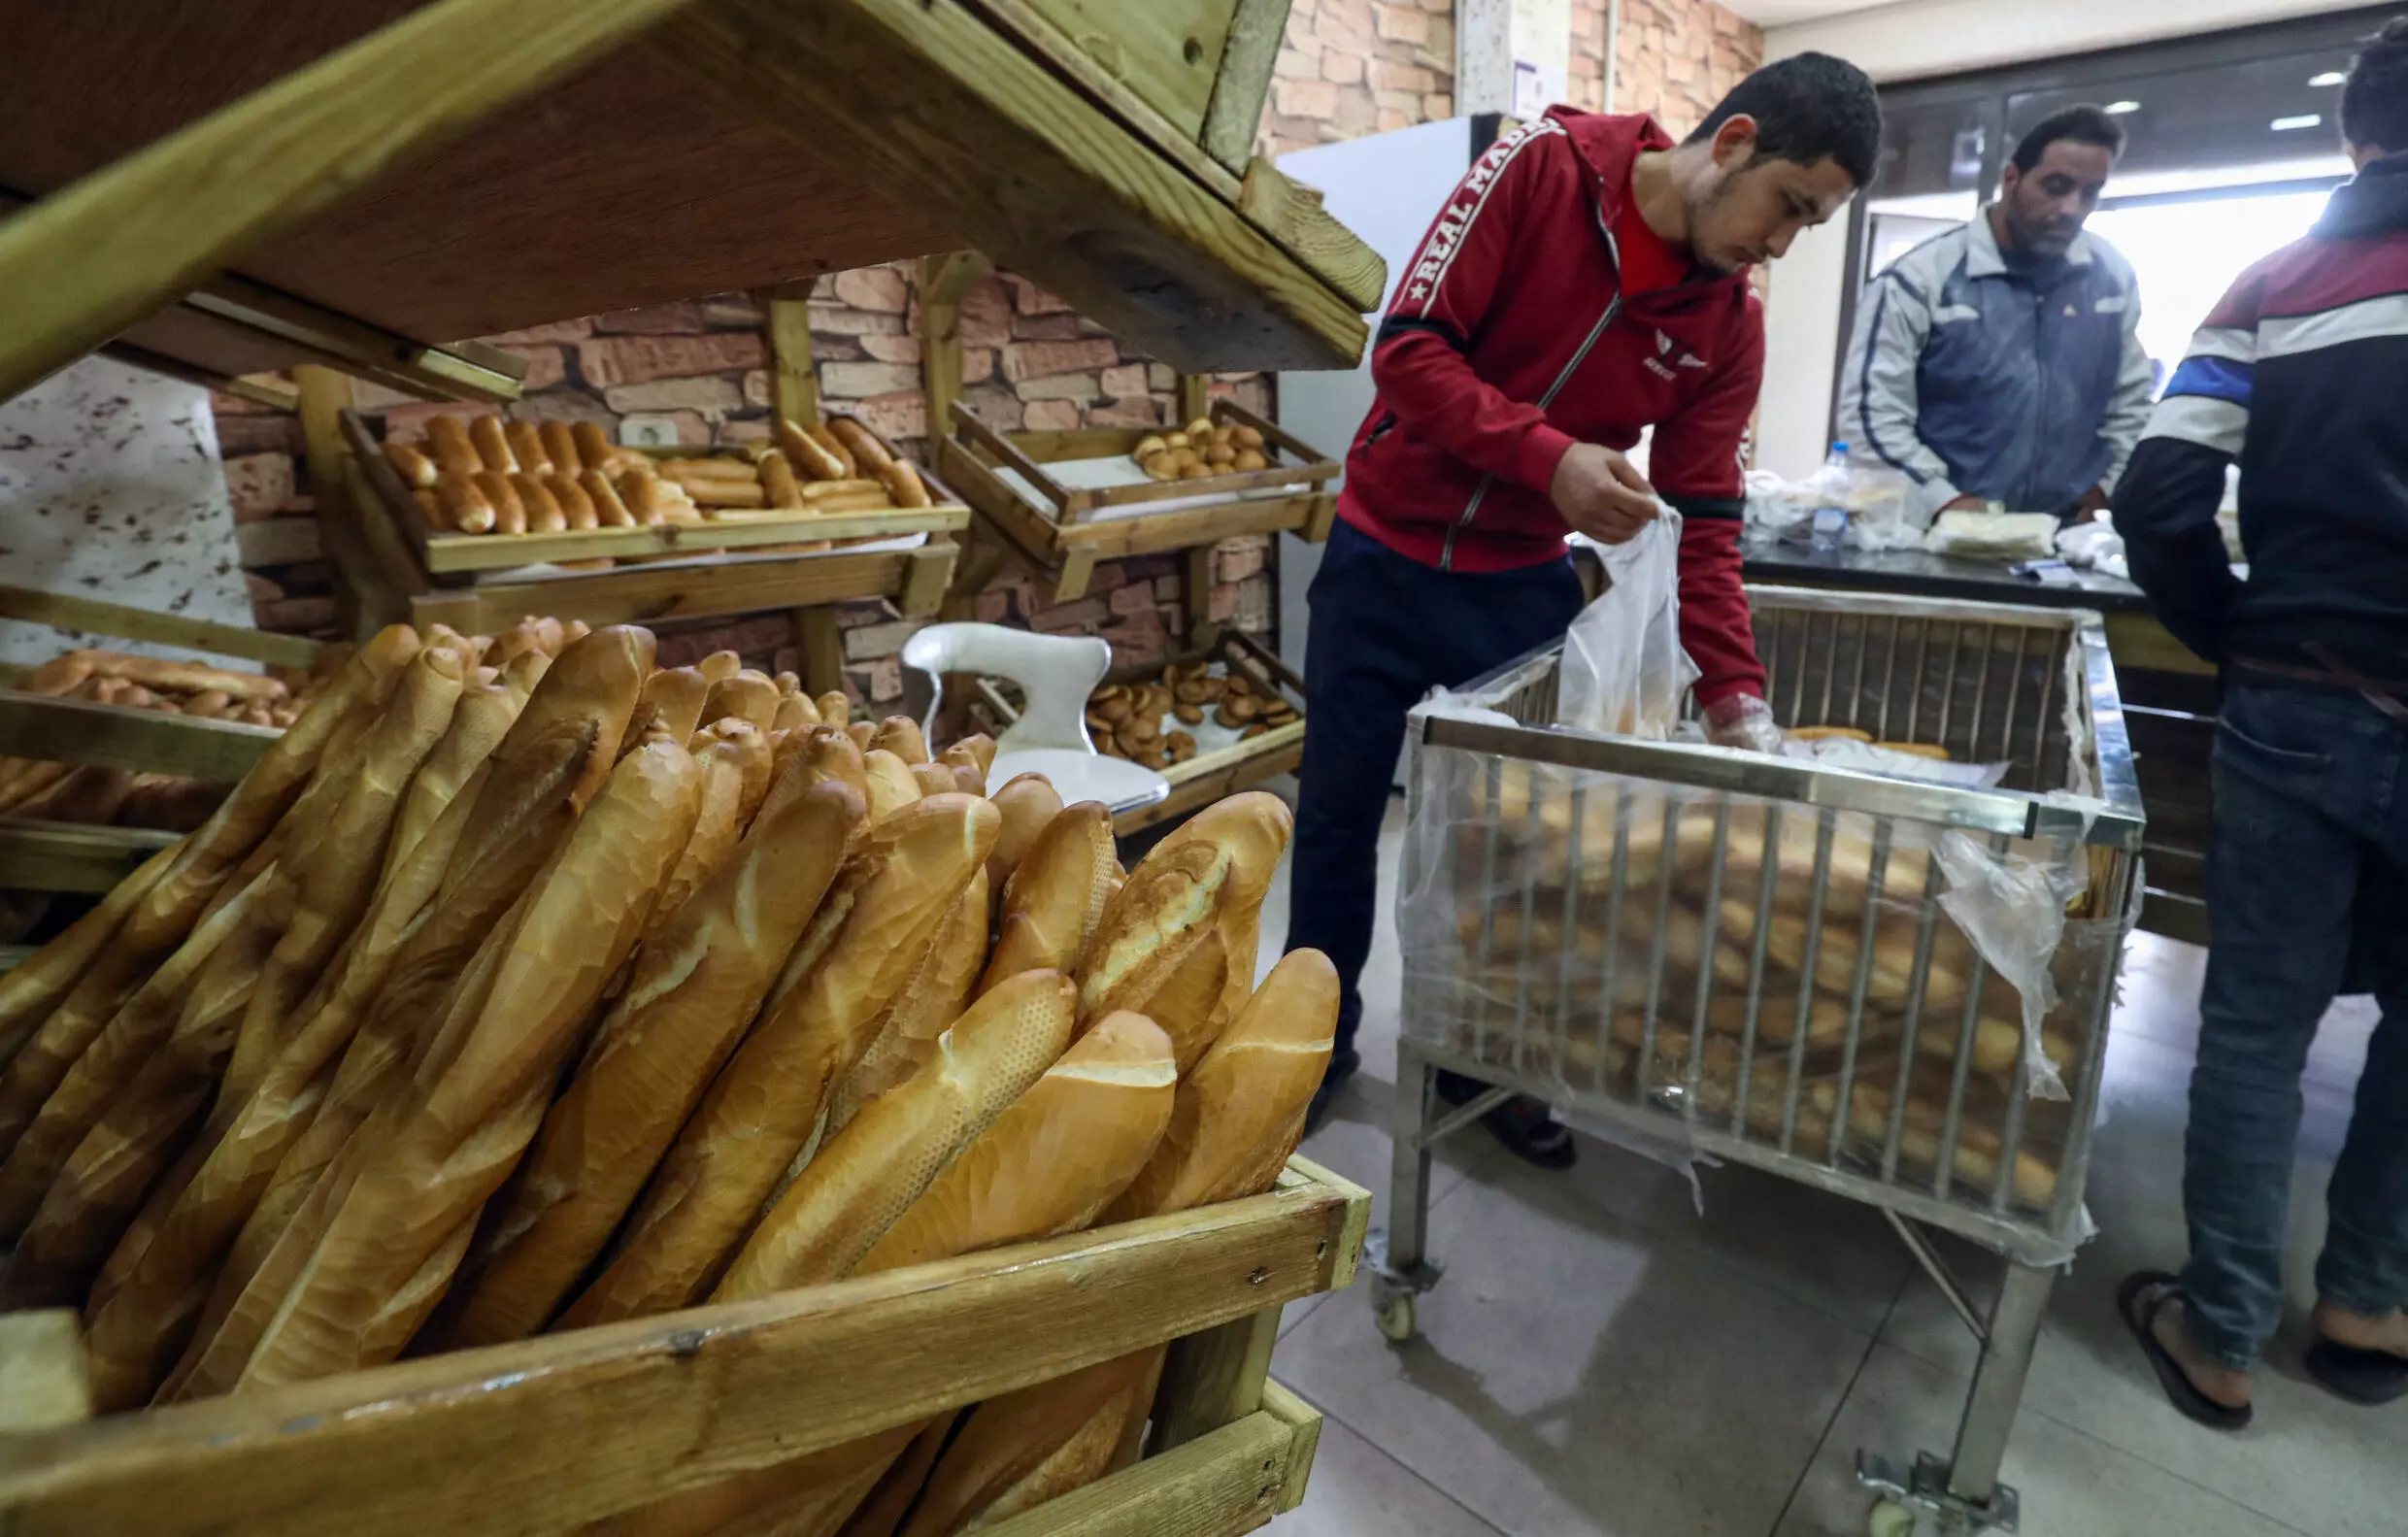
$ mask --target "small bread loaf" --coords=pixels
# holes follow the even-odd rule
[[[876,474],[893,461],[893,456],[878,437],[857,420],[848,417],[837,417],[829,421],[827,430],[844,445],[853,459],[855,473]]]
[[[504,424],[504,434],[519,469],[530,474],[545,474],[561,467],[553,464],[537,424],[529,421],[513,419]]]
[[[522,467],[518,461],[499,418],[489,414],[473,418],[468,425],[468,437],[484,468],[488,471],[507,474],[519,471]]]
[[[631,527],[637,525],[638,519],[605,471],[597,468],[588,468],[579,473],[578,483],[585,491],[594,507],[599,527]]]
[[[815,702],[823,721],[831,725],[844,726],[852,721],[852,706],[850,696],[841,690],[831,690],[818,696]]]
[[[565,512],[543,480],[537,474],[521,472],[509,476],[511,487],[517,492],[525,509],[526,527],[529,532],[545,533],[562,531],[568,526]]]
[[[713,1294],[715,1301],[733,1301],[845,1275],[969,1143],[976,1140],[1004,1109],[1040,1079],[1068,1044],[1076,1004],[1076,986],[1060,973],[1038,972],[1013,979],[991,990],[946,1031],[927,1064],[901,1085],[866,1104],[849,1125],[833,1136],[763,1218]]]
[[[932,503],[917,468],[908,460],[896,459],[881,470],[881,481],[895,506],[905,508],[924,508]]]
[[[495,532],[498,522],[498,509],[483,487],[470,477],[447,474],[438,483],[436,491],[442,518],[452,528],[462,533],[478,534]]]
[[[853,1273],[867,1274],[1084,1228],[1123,1193],[1154,1155],[1170,1122],[1177,1081],[1168,1037],[1142,1016],[1120,1012],[1091,1028],[949,1166],[869,1252]]]
[[[840,783],[824,783],[760,819],[732,855],[647,940],[629,981],[566,1092],[549,1111],[524,1166],[485,1218],[456,1288],[456,1298],[437,1320],[431,1342],[437,1350],[489,1343],[529,1335],[543,1327],[604,1244],[697,1100],[749,1028],[779,969],[821,901],[865,814],[859,794]]]
[[[547,420],[538,424],[540,443],[553,471],[575,477],[585,468],[602,468],[598,462],[587,464],[577,447],[575,434],[570,423],[558,420]]]
[[[804,431],[831,454],[840,466],[840,478],[856,478],[864,473],[850,449],[826,424],[805,424]]]
[[[384,454],[407,486],[428,489],[435,485],[439,468],[429,455],[414,445],[388,441],[384,446]]]
[[[1108,1214],[1109,1221],[1175,1212],[1240,1196],[1268,1186],[1301,1135],[1303,1116],[1327,1065],[1339,1009],[1339,984],[1334,965],[1319,951],[1297,950],[1282,958],[1217,1043],[1180,1083],[1169,1130],[1152,1160]]]
[[[777,418],[774,432],[776,444],[798,474],[816,482],[846,479],[845,464],[795,422],[782,417]]]
[[[767,504],[763,484],[755,481],[743,482],[720,479],[695,479],[680,483],[693,504],[707,511],[727,509],[746,510],[760,509]]]
[[[670,509],[663,483],[655,476],[641,471],[627,470],[619,473],[613,484],[639,526],[658,526],[670,520]]]
[[[600,521],[597,506],[576,477],[570,474],[555,472],[541,477],[541,483],[560,508],[568,529],[585,530],[599,527]]]
[[[507,535],[529,532],[529,513],[511,477],[501,472],[484,470],[469,478],[494,511],[493,532]]]
[[[874,748],[862,753],[872,821],[880,821],[923,798],[923,792],[911,768],[892,752]]]
[[[779,696],[774,683],[763,674],[744,668],[731,676],[712,684],[698,720],[698,726],[708,726],[722,718],[733,717],[745,719],[762,731],[771,730],[777,715]]]
[[[889,716],[880,722],[871,747],[892,752],[907,765],[927,764],[932,759],[924,736],[918,722],[902,716]]]
[[[609,470],[618,452],[600,426],[592,421],[581,420],[569,424],[579,465],[587,470]]]
[[[469,476],[486,467],[472,442],[465,423],[458,416],[444,415],[431,418],[426,424],[424,442],[442,473]]]
[[[805,506],[794,471],[782,452],[773,451],[758,461],[759,483],[764,494],[765,505],[772,509],[796,510]]]
[[[690,1117],[631,1215],[604,1270],[562,1317],[560,1325],[572,1327],[683,1307],[709,1289],[744,1233],[810,1139],[829,1087],[858,1059],[973,874],[990,851],[1000,818],[989,803],[961,795],[926,799],[870,829],[796,947],[759,1020]]]
[[[1029,968],[1074,971],[1100,921],[1118,871],[1110,812],[1098,802],[1082,802],[1066,808],[1048,822],[1011,874],[1002,905],[999,934],[980,990]]]

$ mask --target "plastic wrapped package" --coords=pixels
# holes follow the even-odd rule
[[[1682,647],[1679,632],[1678,567],[1681,520],[1669,508],[1620,546],[1598,546],[1611,585],[1575,618],[1566,636],[1559,692],[1558,723],[1573,728],[1661,741],[1679,724],[1685,698],[1698,672]]]
[[[2069,1254],[2088,1230],[2079,1199],[2115,975],[2134,915],[2141,819],[2103,636],[2095,617],[1759,588],[1752,595],[1776,715],[1787,726],[1851,727],[1887,740],[1948,748],[1969,773],[1938,782],[1834,758],[1737,754],[1679,740],[1656,744],[1552,728],[1566,669],[1543,650],[1416,712],[1399,929],[1405,962],[1404,1035],[1426,1058],[1547,1099],[1581,1123],[1763,1167],[1955,1228],[2042,1264]]]

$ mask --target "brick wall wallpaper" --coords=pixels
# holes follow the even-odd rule
[[[1453,0],[1293,0],[1258,143],[1264,155],[1404,127],[1452,116],[1455,51]]]
[[[1620,36],[1611,41],[1617,62],[1615,109],[1621,112],[1650,112],[1676,136],[1688,133],[1738,81],[1762,63],[1762,30],[1712,0],[1622,0]],[[1571,105],[1602,111],[1611,7],[1607,0],[1575,0],[1570,82]]]

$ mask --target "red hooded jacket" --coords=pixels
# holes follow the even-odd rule
[[[1548,493],[1558,460],[1576,441],[1628,451],[1651,425],[1650,479],[1659,494],[1682,513],[1681,616],[1684,644],[1700,669],[1699,703],[1763,690],[1736,549],[1744,505],[1743,454],[1765,354],[1761,311],[1743,272],[1623,299],[1614,229],[1640,151],[1671,148],[1675,141],[1647,116],[1599,116],[1560,107],[1499,140],[1478,159],[1426,234],[1381,325],[1371,364],[1376,399],[1350,451],[1338,516],[1398,552],[1437,568],[1485,573],[1560,558],[1568,529]]]

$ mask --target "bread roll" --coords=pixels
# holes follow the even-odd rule
[[[858,421],[848,417],[838,417],[829,420],[825,428],[813,432],[815,439],[822,432],[834,439],[851,461],[845,471],[846,475],[875,475],[893,461],[892,456],[879,439]]]
[[[573,475],[555,472],[541,478],[541,484],[560,508],[568,528],[582,530],[597,528],[600,523],[599,514],[593,501]]]
[[[865,1256],[853,1273],[866,1274],[1083,1229],[1123,1192],[1152,1158],[1170,1122],[1177,1080],[1168,1036],[1141,1016],[1120,1012],[1101,1021],[1075,1044],[928,1187]]]
[[[875,466],[865,469],[846,440],[826,424],[805,424],[804,431],[832,455],[839,466],[841,478],[850,479],[876,474]]]
[[[774,731],[806,729],[821,723],[816,705],[809,696],[796,692],[782,694],[772,727]]]
[[[588,468],[578,474],[577,483],[584,490],[594,509],[598,527],[632,527],[637,525],[638,519],[605,472],[597,468]]]
[[[606,434],[596,422],[581,420],[566,424],[574,451],[573,462],[586,470],[607,470],[611,468],[617,451]],[[554,460],[557,465],[563,457],[555,451]]]
[[[924,762],[911,766],[909,771],[922,795],[952,792],[979,793],[974,774],[967,785],[951,766],[930,762]]]
[[[524,1166],[490,1211],[429,1345],[442,1350],[521,1337],[542,1328],[603,1246],[706,1087],[748,1029],[779,969],[819,906],[866,813],[860,798],[849,785],[822,784],[758,821],[739,847],[646,942],[629,986],[612,1010],[566,1093],[549,1111]]]
[[[879,724],[871,746],[892,752],[907,765],[924,764],[932,760],[920,725],[910,718],[899,716],[889,716]]]
[[[524,508],[527,532],[562,532],[567,526],[565,512],[539,475],[523,472],[511,475],[509,481]]]
[[[531,421],[514,419],[503,423],[504,436],[518,469],[526,473],[543,475],[555,469],[537,425]]]
[[[626,1224],[605,1270],[562,1317],[562,1326],[577,1326],[683,1307],[708,1290],[773,1188],[810,1141],[827,1091],[866,1049],[962,889],[991,849],[999,818],[990,803],[953,795],[925,800],[872,827],[792,953],[762,1016],[690,1118]]]
[[[766,494],[760,483],[714,478],[698,478],[678,483],[694,505],[706,510],[729,509],[748,510],[763,508],[766,504]]]
[[[530,889],[508,925],[511,943],[481,1010],[452,1012],[387,1110],[383,1137],[335,1210],[304,1272],[260,1340],[237,1386],[265,1387],[373,1365],[397,1353],[403,1341],[376,1331],[381,1313],[454,1237],[515,1166],[550,1101],[553,1079],[606,982],[632,950],[660,885],[692,827],[699,788],[695,765],[684,746],[662,735],[621,759],[540,883]]]
[[[987,867],[991,885],[999,903],[1003,898],[1014,871],[1040,835],[1063,810],[1061,798],[1050,780],[1041,774],[1029,773],[1017,776],[991,795],[1003,819],[996,848]]]
[[[1110,1221],[1181,1211],[1247,1194],[1266,1186],[1300,1138],[1302,1118],[1325,1069],[1334,1036],[1339,1000],[1338,976],[1325,954],[1299,949],[1283,957],[1221,1038],[1181,1083],[1169,1128],[1158,1151],[1107,1217]]]
[[[923,792],[909,767],[891,752],[874,748],[862,753],[872,821],[880,821],[923,798]]]
[[[863,1104],[905,1082],[934,1055],[939,1036],[960,1017],[967,1006],[987,950],[988,897],[984,868],[976,873],[944,920],[916,972],[899,994],[858,1062],[835,1084],[828,1096],[824,1135],[833,1135],[851,1122]]]
[[[1219,924],[1225,904],[1259,903],[1286,846],[1293,818],[1280,799],[1260,791],[1229,797],[1200,814],[1151,852],[1111,902],[1080,966],[1083,1017],[1091,1019],[1124,1007],[1147,1013],[1170,1033],[1185,1061],[1192,1061],[1206,1043],[1196,1037],[1228,988],[1225,947],[1217,966],[1183,969],[1194,951],[1211,939],[1220,947]]]
[[[850,697],[842,689],[825,692],[819,695],[815,702],[823,722],[843,727],[852,721],[852,707]]]
[[[383,447],[385,457],[408,487],[430,488],[436,484],[438,471],[434,459],[414,445],[388,441]]]
[[[494,512],[493,532],[508,535],[521,534],[530,531],[529,510],[511,478],[506,474],[490,471],[480,471],[469,479]]]
[[[845,479],[845,464],[793,421],[783,417],[776,418],[774,433],[777,446],[796,472],[809,480],[825,481]]]
[[[772,451],[758,461],[759,480],[766,506],[773,509],[791,510],[801,509],[805,505],[794,471],[783,453]]]
[[[618,475],[615,484],[632,517],[640,526],[658,526],[670,520],[668,503],[662,483],[651,474],[629,470]]]
[[[486,467],[473,445],[465,424],[460,417],[446,415],[432,418],[427,420],[423,442],[441,473],[469,477]]]
[[[700,715],[698,725],[706,727],[719,719],[734,717],[745,719],[762,731],[771,730],[777,716],[780,697],[774,685],[765,675],[747,669],[712,684]]]
[[[740,1300],[846,1274],[969,1143],[1044,1073],[1068,1044],[1076,1004],[1076,986],[1060,973],[1031,973],[1009,981],[987,993],[940,1037],[932,1059],[909,1080],[866,1104],[849,1125],[833,1135],[761,1220],[712,1295],[716,1301]]]
[[[437,492],[442,518],[449,526],[462,533],[479,534],[496,531],[499,511],[485,489],[474,478],[447,474],[438,482]]]

